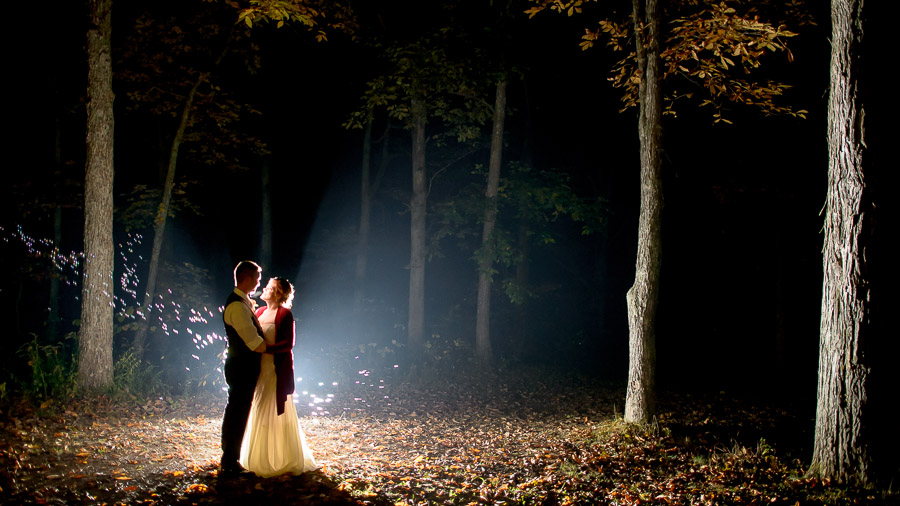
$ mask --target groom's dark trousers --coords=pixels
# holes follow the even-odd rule
[[[222,468],[233,468],[238,465],[242,440],[251,408],[253,396],[260,371],[260,354],[250,350],[234,328],[225,323],[228,344],[227,357],[225,361],[224,370],[225,379],[228,386],[228,400],[223,417],[222,430]],[[233,302],[244,303],[238,294],[232,293],[226,303],[226,307]],[[254,323],[262,336],[262,331],[254,319]]]

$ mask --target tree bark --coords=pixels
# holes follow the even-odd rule
[[[146,318],[152,313],[158,275],[160,254],[173,191],[178,153],[187,127],[197,90],[209,75],[205,73],[199,76],[189,91],[172,144],[169,155],[168,165],[161,203],[158,208],[154,223],[154,236],[149,263],[149,270],[143,306]],[[132,343],[132,353],[139,362],[143,359],[146,343],[146,337],[149,323],[145,323],[136,330]]]
[[[145,312],[145,317],[151,312],[156,291],[155,287],[157,283],[159,258],[174,185],[178,153],[191,117],[192,110],[197,91],[202,84],[210,77],[210,71],[199,73],[185,99],[185,104],[170,149],[162,199],[155,218],[154,237],[149,264],[148,278],[143,307]],[[142,360],[145,348],[148,324],[139,325],[132,342],[132,351],[138,360]],[[234,28],[231,29],[221,51],[212,65],[213,69],[220,64],[228,53],[235,34]]]
[[[271,182],[271,173],[270,166],[267,160],[263,160],[260,176],[261,182],[260,225],[260,265],[265,269],[272,269],[274,254],[273,225],[273,204]]]
[[[502,80],[497,84],[495,96],[487,188],[485,193],[486,205],[483,226],[481,258],[479,262],[476,310],[476,358],[483,365],[490,363],[492,358],[492,349],[490,337],[490,317],[492,274],[494,252],[492,236],[497,217],[497,196],[501,168],[506,101],[506,81]]]
[[[371,134],[374,118],[370,118],[364,134],[362,168],[361,175],[361,205],[354,278],[354,312],[358,313],[362,310],[365,293],[369,245],[369,238],[371,230],[371,212],[372,202],[377,191],[389,161],[391,121],[388,117],[382,141],[381,156],[375,176],[373,181],[371,170],[371,159],[372,141]]]
[[[625,409],[625,422],[647,424],[655,415],[655,324],[659,290],[661,247],[661,229],[660,222],[663,199],[661,177],[661,103],[659,65],[660,42],[659,37],[659,14],[656,0],[633,0],[633,18],[639,67],[641,71],[639,90],[639,132],[641,169],[640,175],[641,189],[638,240],[635,279],[626,296],[629,330],[629,370]]]
[[[864,108],[859,93],[859,60],[862,44],[863,0],[832,0],[832,35],[831,82],[828,109],[828,143],[829,155],[828,188],[824,232],[823,265],[824,275],[820,335],[817,408],[813,456],[809,473],[841,482],[869,483],[872,477],[870,473],[871,450],[866,431],[867,393],[870,374],[869,360],[866,351],[872,328],[867,316],[871,303],[865,251],[867,237],[864,232],[869,204],[865,184],[863,160],[866,149],[864,134]]]
[[[88,73],[85,195],[84,260],[83,270],[81,326],[79,332],[79,345],[77,382],[80,390],[92,392],[108,389],[113,384],[113,317],[114,311],[113,292],[114,288],[113,277],[114,256],[113,235],[113,135],[114,128],[111,53],[111,0],[89,0],[89,25],[87,33]]]
[[[361,165],[360,192],[360,218],[358,231],[354,277],[354,312],[359,313],[362,309],[362,305],[367,267],[370,224],[371,200],[370,185],[372,130],[374,118],[370,116],[365,126],[363,141],[363,149]]]
[[[530,280],[530,231],[525,223],[520,222],[518,226],[518,239],[519,259],[516,265],[516,282],[520,290],[526,290]],[[531,302],[525,299],[517,304],[517,309],[518,317],[514,323],[516,331],[515,334],[520,343],[526,343],[533,342],[534,327],[530,320],[532,313],[530,306]]]
[[[426,199],[427,197],[425,155],[425,133],[426,113],[424,105],[419,99],[413,99],[411,104],[414,124],[412,143],[412,192],[410,204],[411,222],[411,232],[409,301],[408,332],[408,344],[414,354],[420,352],[424,334],[425,290]]]

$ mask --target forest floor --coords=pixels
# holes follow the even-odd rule
[[[139,504],[146,505],[305,504],[318,505],[481,504],[753,505],[898,504],[900,496],[881,491],[841,487],[804,476],[813,421],[799,419],[784,408],[757,405],[722,394],[704,396],[662,395],[659,422],[652,429],[629,427],[621,421],[624,392],[618,387],[573,377],[529,377],[521,375],[463,384],[431,382],[428,387],[394,386],[391,390],[392,403],[361,408],[331,409],[341,416],[301,416],[300,422],[321,469],[315,472],[267,479],[252,477],[227,478],[218,476],[220,418],[224,402],[221,398],[158,399],[151,401],[96,399],[77,399],[35,406],[23,402],[3,408],[0,419],[0,504]]]

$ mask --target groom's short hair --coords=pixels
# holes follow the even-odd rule
[[[261,271],[260,266],[252,261],[246,260],[238,263],[234,271],[234,280],[236,285],[253,274]]]

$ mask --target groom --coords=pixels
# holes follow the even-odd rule
[[[222,429],[222,447],[221,472],[226,475],[235,475],[241,472],[242,468],[238,462],[244,433],[250,411],[255,388],[260,371],[260,355],[266,348],[261,327],[252,309],[252,305],[248,295],[258,289],[261,272],[260,266],[251,261],[241,261],[234,270],[235,288],[227,300],[223,314],[228,347],[224,368],[225,379],[228,386],[228,399],[223,418]]]

